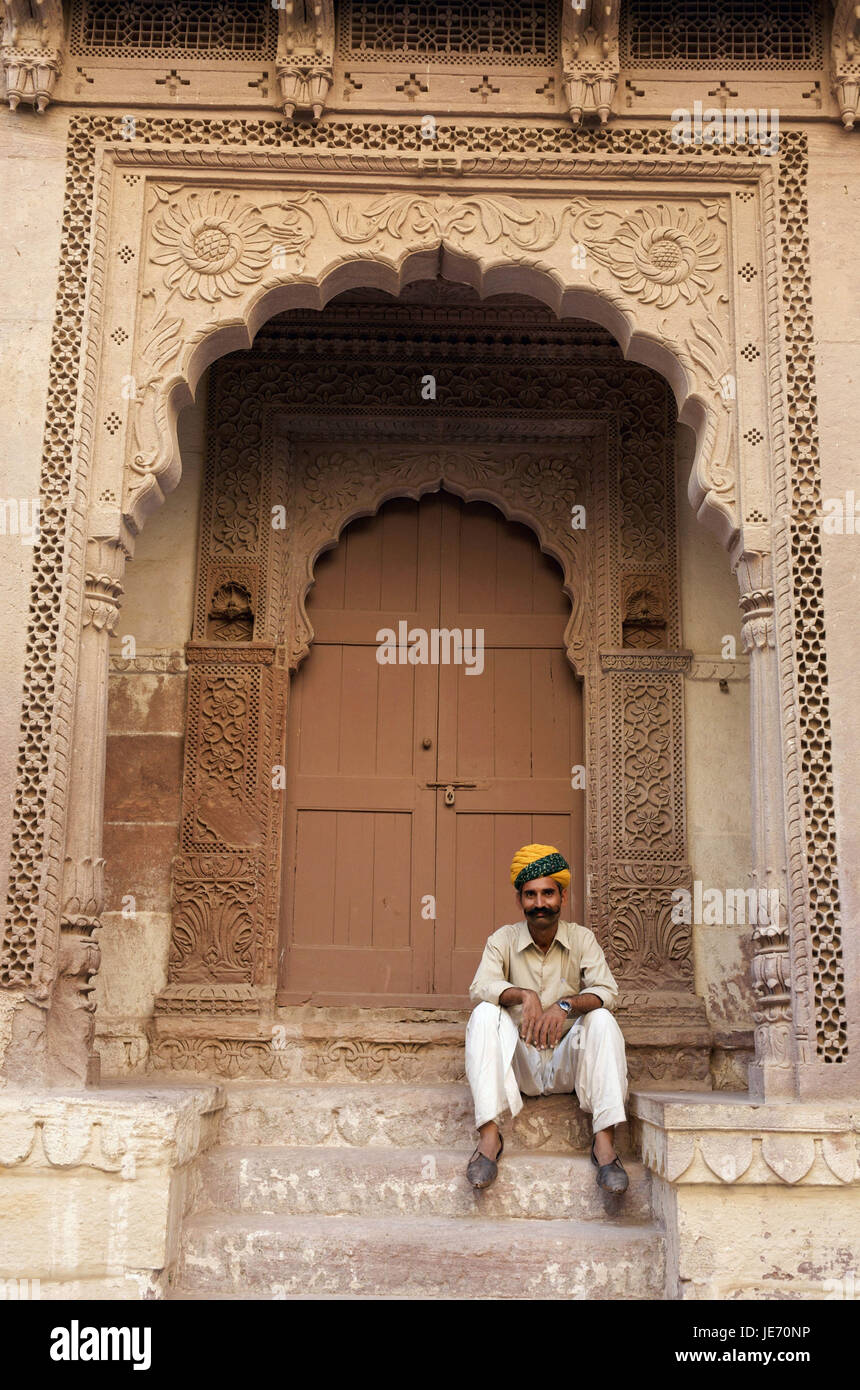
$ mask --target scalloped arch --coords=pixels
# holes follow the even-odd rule
[[[409,483],[394,479],[384,482],[371,501],[347,503],[323,535],[307,549],[301,575],[291,596],[295,609],[294,638],[291,645],[290,666],[294,671],[309,652],[315,635],[307,610],[307,600],[315,581],[315,568],[321,556],[337,547],[348,527],[361,518],[376,517],[387,502],[403,498],[417,501],[426,496],[444,491],[467,503],[484,502],[494,507],[506,520],[523,525],[531,532],[541,550],[559,566],[562,591],[570,602],[571,610],[565,629],[565,647],[568,658],[578,677],[582,676],[585,647],[585,579],[580,548],[572,532],[568,546],[542,522],[536,511],[522,505],[512,504],[501,491],[485,483],[470,486],[466,480],[458,480],[443,466],[441,471],[430,471],[426,479]],[[443,451],[428,449],[428,465]],[[456,456],[456,445],[449,451]]]
[[[736,494],[735,459],[730,455],[727,415],[693,386],[693,361],[685,360],[675,344],[638,325],[630,308],[595,290],[564,285],[557,272],[523,256],[513,262],[485,266],[474,257],[449,249],[441,239],[434,249],[405,250],[396,262],[382,255],[335,256],[315,281],[291,279],[261,287],[248,301],[244,313],[209,323],[182,342],[173,373],[152,378],[148,385],[155,446],[143,465],[138,453],[126,481],[124,519],[134,535],[180,481],[181,469],[177,433],[178,412],[192,401],[202,374],[216,359],[234,351],[250,349],[262,325],[285,310],[323,310],[332,299],[349,289],[380,289],[396,297],[413,281],[438,278],[471,286],[482,299],[501,293],[524,294],[551,309],[560,318],[580,318],[597,324],[613,335],[626,359],[652,368],[668,382],[677,403],[679,422],[693,429],[697,445],[687,488],[689,500],[700,521],[728,548],[738,533],[738,520],[731,498]]]

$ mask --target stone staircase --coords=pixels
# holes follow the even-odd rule
[[[505,1124],[505,1151],[495,1185],[476,1194],[465,1179],[465,1166],[474,1145],[470,1096],[465,1084],[422,1081],[415,1084],[364,1082],[318,1084],[264,1080],[228,1082],[218,1144],[200,1157],[192,1175],[192,1209],[184,1224],[174,1299],[411,1298],[659,1299],[663,1296],[664,1239],[651,1215],[649,1175],[631,1155],[625,1126],[618,1128],[618,1144],[631,1180],[627,1194],[617,1198],[598,1189],[589,1155],[590,1127],[571,1097],[528,1099],[518,1118]]]

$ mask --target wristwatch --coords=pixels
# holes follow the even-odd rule
[[[563,1000],[558,1001],[558,1005],[568,1016],[572,1011],[572,1004],[567,1000],[563,999]]]

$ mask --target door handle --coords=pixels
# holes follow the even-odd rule
[[[448,782],[429,782],[424,785],[429,789],[445,789],[444,802],[446,806],[453,806],[455,803],[455,790],[458,788],[475,788],[478,784],[472,781],[452,781]]]

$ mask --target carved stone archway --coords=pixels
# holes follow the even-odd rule
[[[586,685],[588,911],[622,985],[625,1028],[651,1078],[701,1080],[708,1075],[708,1036],[702,1003],[694,994],[690,930],[671,920],[671,891],[690,882],[685,835],[682,683],[690,654],[681,651],[673,489],[673,422],[665,386],[650,370],[622,362],[616,347],[589,327],[571,347],[561,332],[548,360],[526,356],[493,369],[477,349],[452,348],[457,364],[436,356],[440,401],[416,413],[412,402],[431,342],[401,344],[396,365],[374,358],[369,330],[352,346],[347,323],[327,318],[333,341],[323,357],[313,347],[311,314],[264,329],[256,349],[216,363],[210,385],[210,450],[201,523],[195,627],[188,649],[190,677],[180,859],[177,865],[171,979],[157,1002],[151,1041],[156,1066],[272,1073],[271,1024],[274,1002],[281,794],[259,770],[282,764],[286,750],[256,731],[284,729],[288,681],[313,642],[304,602],[317,559],[357,516],[374,514],[392,496],[417,497],[444,488],[468,501],[487,500],[506,517],[526,524],[560,566],[571,609],[565,640],[568,658]],[[646,647],[625,641],[633,598],[648,591],[656,634]],[[222,595],[248,595],[235,605],[236,625],[225,633]],[[243,1038],[238,1058],[218,1040],[226,1012],[231,1012],[231,1049]],[[571,526],[571,506],[582,504],[590,521],[583,531]],[[286,499],[278,529],[267,526],[270,502]],[[559,373],[576,377],[575,403]],[[341,403],[361,398],[360,413]],[[529,321],[520,308],[517,332]],[[224,945],[225,932],[243,951]]]
[[[246,133],[166,122],[125,143],[113,118],[88,117],[72,125],[73,158],[97,156],[79,180],[85,204],[90,174],[95,173],[95,212],[73,472],[48,454],[47,479],[60,479],[59,523],[46,510],[47,545],[64,530],[63,489],[72,486],[60,647],[49,713],[28,712],[21,774],[23,790],[1,979],[14,992],[10,1076],[25,1051],[38,1058],[45,1009],[54,993],[59,1075],[84,1079],[92,1041],[80,990],[92,970],[91,938],[101,910],[101,813],[108,634],[116,620],[124,565],[144,520],[179,480],[176,416],[213,358],[249,343],[262,322],[287,307],[318,307],[344,287],[361,284],[387,288],[438,273],[472,284],[482,292],[526,291],[563,314],[591,318],[611,331],[628,357],[662,371],[698,441],[689,494],[699,516],[730,548],[741,585],[744,637],[751,656],[754,756],[755,870],[758,886],[778,886],[788,916],[756,942],[757,1058],[750,1085],[769,1094],[840,1092],[856,1084],[856,1059],[849,1058],[828,746],[821,743],[823,650],[814,623],[795,628],[795,613],[820,608],[814,403],[809,365],[801,137],[783,139],[779,167],[748,152],[688,154],[673,149],[667,132],[564,136],[567,148],[536,155],[512,130],[503,154],[472,153],[468,138],[447,155],[428,156],[409,142],[391,154],[274,148],[261,121],[258,143]],[[782,304],[791,312],[792,354],[781,352]],[[37,573],[53,595],[49,556]],[[783,200],[781,268],[777,196]],[[59,956],[66,985],[55,990]],[[70,984],[71,1006],[58,1008]]]

